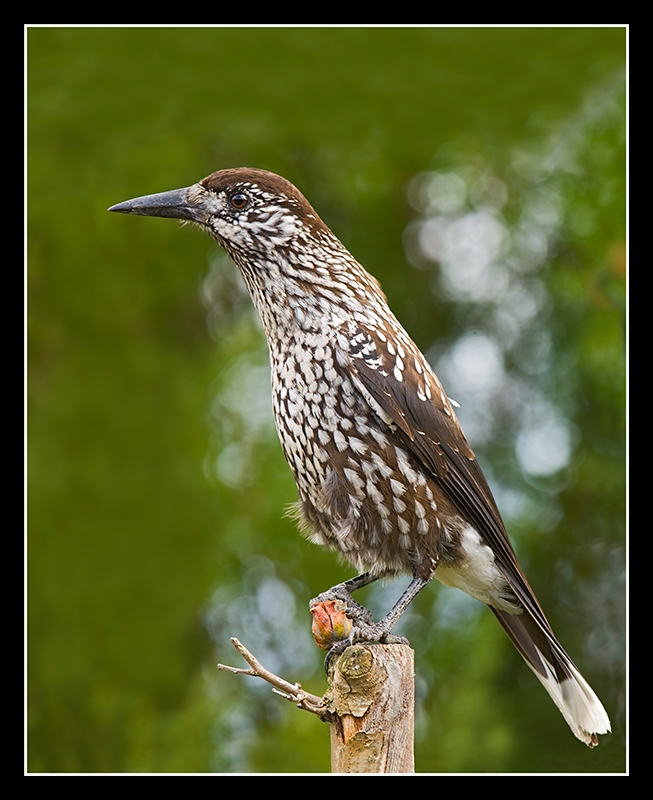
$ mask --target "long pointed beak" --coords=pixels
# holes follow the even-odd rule
[[[180,219],[198,221],[202,213],[201,208],[188,201],[192,190],[196,190],[197,186],[193,186],[166,192],[139,197],[112,206],[107,210],[111,212]]]

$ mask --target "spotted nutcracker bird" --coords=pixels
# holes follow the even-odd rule
[[[610,731],[610,722],[602,704],[558,642],[516,558],[494,498],[440,382],[428,362],[390,310],[379,284],[353,257],[294,186],[283,178],[261,169],[241,168],[218,171],[190,187],[132,199],[109,208],[115,212],[179,219],[196,223],[220,244],[238,266],[260,316],[269,345],[274,416],[281,444],[299,490],[297,512],[301,527],[312,541],[337,551],[362,574],[318,596],[313,603],[343,602],[352,621],[346,641],[397,642],[391,630],[410,602],[433,577],[487,604],[533,672],[546,688],[576,736],[592,748],[600,734]],[[351,593],[383,576],[410,574],[413,579],[393,609],[376,625],[368,611],[353,601]]]

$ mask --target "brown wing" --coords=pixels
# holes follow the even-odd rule
[[[351,339],[350,352],[353,368],[365,389],[395,426],[395,433],[402,444],[443,489],[463,518],[473,526],[492,550],[498,564],[521,602],[546,630],[550,628],[517,560],[492,493],[471,448],[464,435],[453,409],[440,384],[418,349],[410,341],[411,351],[405,344],[403,357],[397,351],[396,339],[389,347],[386,337],[361,326]]]

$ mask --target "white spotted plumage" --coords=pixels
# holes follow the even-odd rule
[[[217,172],[186,189],[143,197],[112,207],[113,211],[178,218],[199,224],[222,245],[239,267],[265,329],[270,352],[274,414],[281,443],[299,491],[298,517],[310,539],[333,548],[355,567],[371,573],[349,582],[355,589],[384,574],[408,572],[414,576],[399,605],[402,610],[433,575],[487,603],[517,648],[557,704],[575,735],[592,747],[611,726],[605,710],[556,639],[516,559],[492,494],[460,427],[452,405],[426,359],[391,312],[378,282],[359,264],[322,221],[301,193],[286,180],[261,169],[231,169]],[[400,614],[394,609],[374,629],[385,636]]]

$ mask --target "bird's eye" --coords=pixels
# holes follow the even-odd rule
[[[248,197],[245,193],[241,192],[237,192],[230,197],[230,202],[233,208],[240,210],[246,207],[249,201]]]

